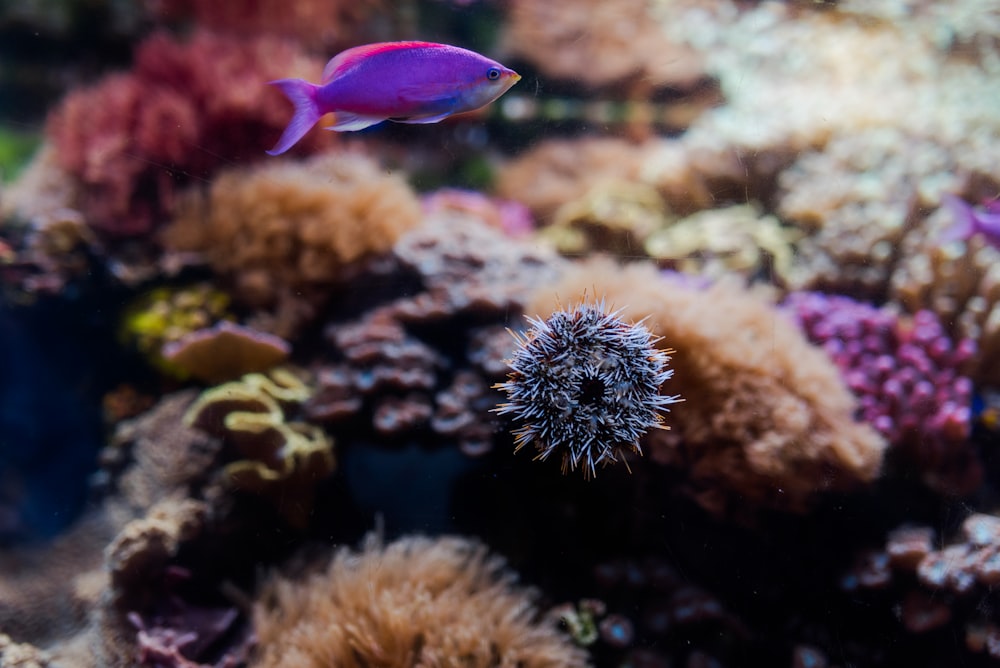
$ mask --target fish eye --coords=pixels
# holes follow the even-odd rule
[[[496,67],[488,69],[487,76],[488,80],[494,81],[500,78],[501,74],[500,70]]]

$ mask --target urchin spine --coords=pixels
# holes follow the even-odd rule
[[[596,467],[616,462],[623,451],[628,450],[641,454],[639,438],[651,428],[662,428],[662,414],[667,405],[680,401],[679,396],[662,395],[659,388],[673,373],[667,366],[672,350],[660,350],[655,345],[658,341],[641,322],[630,324],[619,318],[621,311],[608,312],[602,300],[595,304],[580,304],[573,309],[557,311],[544,320],[528,317],[531,328],[523,335],[515,333],[517,349],[509,362],[508,380],[495,386],[508,394],[508,401],[493,409],[500,414],[509,414],[524,424],[514,431],[516,438],[515,452],[532,443],[538,452],[536,459],[544,460],[554,453],[562,454],[562,472],[582,468],[585,478],[596,476]]]

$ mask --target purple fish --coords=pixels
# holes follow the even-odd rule
[[[942,204],[947,207],[954,219],[953,225],[943,232],[940,238],[940,242],[948,242],[958,240],[966,241],[975,234],[980,234],[993,247],[1000,249],[1000,200],[989,202],[982,207],[974,207],[960,198],[950,194],[946,194],[942,196]]]
[[[317,85],[298,79],[285,79],[269,82],[282,90],[295,106],[294,115],[275,147],[267,153],[275,155],[285,152],[303,137],[325,113],[334,112],[336,121],[326,129],[341,131],[356,131],[387,120],[406,123],[435,123],[451,115],[477,109],[497,99],[521,78],[518,74],[497,62],[469,50],[443,44],[409,41],[370,44],[347,49],[331,59],[324,70],[321,84]]]

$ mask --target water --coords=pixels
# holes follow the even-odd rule
[[[111,666],[488,666],[988,665],[1000,658],[993,586],[997,581],[996,448],[1000,367],[996,236],[1000,3],[607,1],[205,2],[34,2],[0,9],[0,665]],[[466,47],[522,78],[483,108],[432,123],[381,122],[355,132],[328,132],[329,114],[281,157],[267,156],[292,117],[292,103],[267,81],[296,77],[317,83],[329,58],[356,45],[414,39]],[[474,59],[412,44],[363,53],[361,75],[340,69],[341,85],[368,105],[339,113],[427,121],[490,85]]]

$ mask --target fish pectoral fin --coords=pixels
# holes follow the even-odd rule
[[[447,112],[439,114],[431,116],[400,118],[395,118],[389,119],[395,122],[410,124],[429,124],[436,123],[452,115],[452,112]]]
[[[334,112],[334,122],[331,126],[326,126],[325,129],[341,132],[350,131],[357,131],[378,124],[388,119],[384,117],[367,116],[341,111]]]

